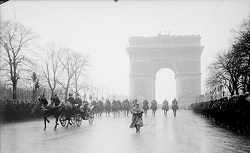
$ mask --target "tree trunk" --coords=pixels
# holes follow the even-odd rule
[[[65,102],[67,102],[68,91],[69,87],[69,81],[68,81],[65,91]]]
[[[51,92],[51,97],[54,96],[54,89],[52,89]]]
[[[233,81],[233,90],[236,95],[239,95],[237,84],[237,82],[235,81]]]
[[[13,94],[13,100],[16,100],[17,98],[17,91],[16,93],[17,87],[17,82],[15,81],[13,81],[13,92],[12,90]]]

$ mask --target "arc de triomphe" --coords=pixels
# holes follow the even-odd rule
[[[163,68],[168,68],[174,71],[176,80],[176,97],[180,105],[187,105],[192,103],[195,96],[200,95],[201,91],[201,75],[200,60],[201,54],[204,48],[200,43],[201,37],[198,35],[183,36],[163,35],[159,35],[152,37],[131,37],[129,40],[130,46],[126,49],[129,55],[130,63],[130,98],[132,99],[136,98],[140,101],[144,101],[146,99],[151,102],[155,97],[155,85],[156,73]]]

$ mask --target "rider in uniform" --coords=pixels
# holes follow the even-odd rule
[[[152,108],[152,107],[155,103],[156,105],[156,110],[157,108],[157,103],[155,99],[153,99],[153,101],[151,103],[151,110]]]
[[[83,109],[83,113],[82,111],[84,118],[85,121],[86,117],[89,117],[87,115],[89,114],[87,114],[89,103],[86,101],[88,100],[82,102],[84,103],[82,103]]]
[[[133,115],[132,118],[132,122],[130,126],[130,128],[134,128],[135,126],[136,130],[136,133],[140,133],[140,127],[144,126],[143,125],[142,115],[143,111],[139,106],[139,102],[138,101],[134,104],[136,105],[130,110]]]
[[[53,107],[58,107],[60,104],[61,103],[56,93],[54,96],[55,97],[51,97],[52,103],[51,103]]]
[[[74,102],[73,94],[71,93],[69,93],[69,98],[66,100],[69,101],[72,105]]]
[[[71,110],[74,110],[74,101],[73,94],[71,93],[69,93],[69,98],[67,100],[68,105],[67,103],[68,107],[69,106]]]
[[[78,110],[79,110],[81,105],[82,105],[82,101],[79,94],[77,92],[77,97],[74,101],[75,109]]]
[[[175,97],[173,101],[172,100],[172,104],[173,104],[177,105],[178,103]]]
[[[163,103],[163,104],[167,104],[168,106],[168,101],[165,99]]]
[[[165,99],[162,106],[162,110],[166,109],[164,110],[168,111],[169,109],[169,105],[168,107],[169,104],[167,100]]]

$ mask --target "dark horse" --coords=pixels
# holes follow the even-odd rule
[[[52,115],[53,116],[54,116],[56,120],[55,123],[54,130],[56,130],[58,123],[58,119],[61,113],[61,110],[62,108],[58,106],[53,107],[49,105],[47,100],[43,94],[39,99],[39,103],[40,101],[39,106],[43,107],[42,108],[43,115],[44,121],[44,130],[46,130],[46,122],[48,122],[49,124],[50,120],[49,122],[48,117]]]
[[[104,108],[103,103],[103,102],[99,100],[97,103],[96,108],[97,106],[97,114],[98,116],[102,116],[102,112]]]
[[[169,110],[169,106],[167,101],[165,100],[163,103],[162,110],[164,111],[164,115],[167,116],[167,111]]]
[[[128,116],[130,108],[130,105],[128,99],[127,99],[122,102],[122,106],[125,116]]]
[[[175,117],[176,115],[176,111],[178,108],[178,103],[176,99],[175,98],[172,102],[172,108],[174,115]]]
[[[143,103],[143,108],[145,115],[146,117],[147,115],[147,111],[149,108],[148,101],[146,99]]]
[[[112,103],[111,108],[112,111],[114,116],[116,116],[120,115],[119,112],[119,107],[117,103],[118,102],[114,100]]]
[[[108,113],[109,117],[110,116],[111,108],[111,102],[108,100],[106,100],[104,108],[106,112],[106,117]]]
[[[155,116],[155,113],[157,109],[157,103],[154,99],[151,103],[151,105],[150,109],[152,109],[152,115]]]

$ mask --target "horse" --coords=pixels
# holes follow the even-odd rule
[[[164,115],[167,116],[167,112],[169,109],[168,102],[165,100],[163,103],[162,110],[164,111]]]
[[[172,108],[174,115],[175,117],[176,115],[176,111],[178,108],[178,103],[176,99],[174,99],[172,103]]]
[[[155,113],[157,109],[157,103],[154,99],[151,103],[151,105],[150,109],[152,109],[152,115],[155,116]]]
[[[117,110],[118,108],[117,112],[120,117],[120,114],[122,110],[122,104],[120,100],[117,100],[117,104],[116,102],[117,106]]]
[[[102,116],[102,112],[104,108],[103,103],[103,102],[99,100],[97,103],[97,114],[98,116]]]
[[[43,94],[41,97],[40,95],[39,101],[39,103],[40,101],[39,106],[43,107],[42,108],[44,123],[44,130],[46,130],[46,122],[48,122],[49,124],[50,120],[49,122],[48,117],[52,115],[53,116],[54,116],[56,120],[55,123],[54,130],[56,130],[58,123],[58,119],[61,113],[62,108],[61,110],[60,106],[53,107],[49,105],[48,101],[47,100]]]
[[[127,99],[122,102],[122,106],[125,116],[128,116],[130,108],[130,105],[128,100]]]
[[[114,100],[112,103],[111,108],[114,116],[120,115],[118,113],[118,105],[116,101]]]
[[[91,105],[93,108],[94,115],[95,113],[97,117],[97,103],[94,99],[91,103]]]
[[[147,115],[147,110],[149,109],[148,102],[146,99],[143,103],[143,108],[145,115],[146,117]]]
[[[106,112],[106,117],[108,113],[109,117],[110,116],[111,108],[111,102],[108,100],[106,100],[104,108]]]

